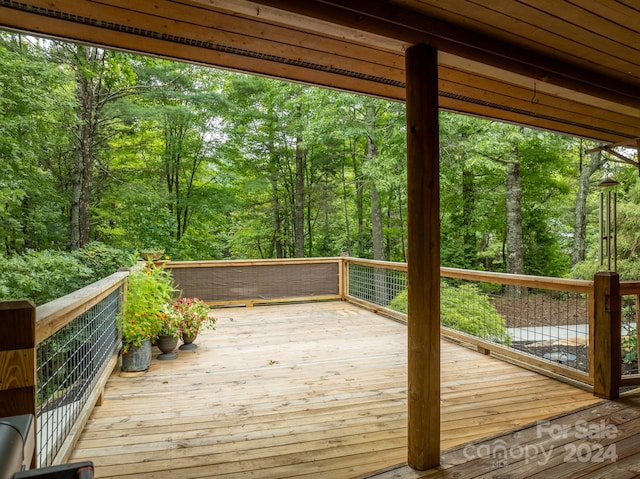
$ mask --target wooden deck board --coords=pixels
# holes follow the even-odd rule
[[[217,310],[217,331],[205,331],[197,338],[198,350],[181,352],[174,361],[153,361],[149,371],[139,376],[114,372],[106,387],[103,405],[95,409],[70,460],[94,460],[97,478],[216,478],[356,477],[405,461],[407,434],[406,393],[407,387],[406,326],[342,301]],[[442,449],[509,430],[528,423],[598,402],[591,394],[449,342],[442,341]]]
[[[592,478],[640,478],[640,396],[636,395],[615,401],[605,401],[549,419],[549,425],[561,428],[554,431],[534,425],[453,448],[443,453],[441,467],[420,473],[405,466],[396,466],[380,472],[361,476],[371,479],[421,479],[454,478],[485,479],[506,478],[513,479],[528,478],[545,479],[551,477],[557,479]],[[606,451],[601,456],[599,451]]]

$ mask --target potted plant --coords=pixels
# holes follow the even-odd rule
[[[193,344],[200,330],[204,327],[215,329],[216,318],[209,316],[210,308],[205,302],[197,298],[181,298],[172,302],[169,308],[170,315],[174,317],[179,327],[181,337],[184,344],[179,348],[183,350],[197,349],[197,345]]]
[[[122,337],[123,346],[122,350],[123,356],[122,371],[141,371],[148,369],[151,359],[151,339],[157,337],[163,327],[163,319],[166,314],[164,310],[165,305],[171,301],[171,297],[175,290],[170,273],[163,268],[149,267],[132,271],[128,278],[128,290],[123,312],[118,318],[117,325]]]
[[[161,360],[169,360],[177,358],[175,351],[180,335],[180,327],[179,320],[175,315],[171,313],[170,304],[165,304],[163,312],[159,313],[159,318],[161,319],[160,328],[157,339],[156,344],[161,353],[157,358]]]

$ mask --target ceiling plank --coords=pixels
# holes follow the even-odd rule
[[[440,50],[506,70],[515,72],[540,82],[545,82],[575,90],[617,103],[625,103],[640,109],[640,90],[638,86],[588,69],[555,60],[531,50],[521,48],[442,21],[391,5],[387,2],[376,0],[341,0],[339,4],[334,0],[291,2],[287,0],[253,0],[256,5],[264,5],[339,24],[349,29],[369,31],[412,44],[423,43],[434,45]]]
[[[471,28],[478,29],[501,39],[561,60],[573,63],[601,73],[611,73],[612,68],[616,77],[625,80],[632,80],[640,75],[640,65],[637,60],[640,56],[637,43],[639,37],[633,31],[623,32],[626,36],[612,39],[610,33],[618,28],[617,24],[564,1],[559,11],[557,0],[537,0],[533,2],[526,0],[520,0],[516,2],[491,2],[472,0],[448,0],[428,8],[429,12],[438,12],[450,21],[454,18],[458,21],[465,21]]]

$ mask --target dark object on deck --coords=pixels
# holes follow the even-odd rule
[[[35,420],[32,414],[7,417],[0,419],[0,479],[22,479],[27,478],[50,479],[93,479],[93,462],[87,461],[73,464],[61,465],[29,470],[35,451]]]

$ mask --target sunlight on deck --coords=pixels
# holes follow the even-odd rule
[[[71,461],[94,460],[97,478],[212,478],[353,477],[406,461],[407,385],[406,326],[342,301],[216,310],[217,331],[203,331],[196,341],[198,350],[180,352],[177,361],[153,360],[149,372],[138,374],[114,372],[107,385],[103,405],[95,409],[75,449]],[[444,449],[597,402],[591,394],[444,340],[442,344],[442,445]]]

